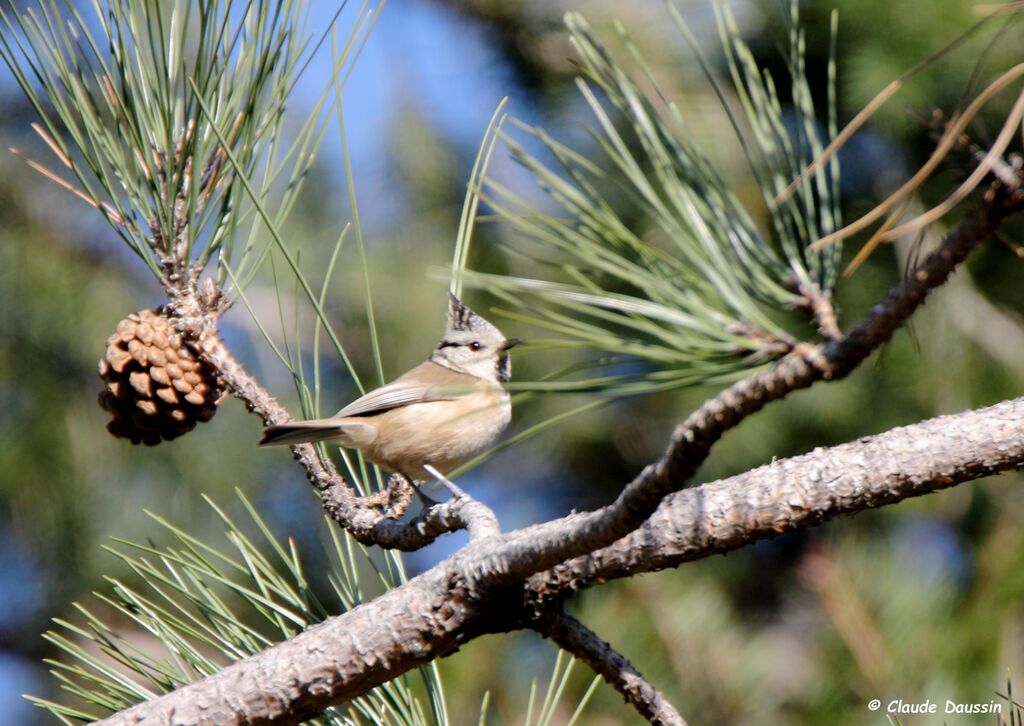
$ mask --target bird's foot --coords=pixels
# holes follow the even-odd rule
[[[440,503],[424,493],[421,487],[413,484],[416,494],[420,501],[424,509],[426,509],[430,507],[439,505]]]
[[[419,494],[419,490],[411,480],[399,474],[395,474],[389,480],[387,490],[388,498],[384,514],[391,519],[400,519],[408,509],[412,500],[413,492]]]
[[[358,498],[358,502],[363,508],[379,510],[389,519],[400,519],[405,513],[411,503],[414,492],[420,493],[414,484],[407,478],[398,474],[394,474],[390,478],[386,487],[379,491]]]

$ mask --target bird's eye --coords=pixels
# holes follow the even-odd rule
[[[482,346],[480,342],[476,341],[472,341],[469,345],[470,350],[476,352],[481,350]]]

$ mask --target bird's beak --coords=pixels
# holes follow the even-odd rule
[[[504,352],[522,343],[523,341],[517,338],[513,338],[505,341],[505,342],[501,348],[501,352]]]

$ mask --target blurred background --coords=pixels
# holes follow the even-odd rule
[[[596,588],[571,601],[570,610],[631,659],[693,723],[836,724],[882,723],[864,704],[871,699],[989,702],[1009,686],[1024,690],[1024,496],[1019,475],[1007,475],[759,544],[740,552]],[[154,535],[146,509],[212,539],[224,528],[200,494],[207,493],[230,513],[241,509],[233,488],[244,490],[278,535],[294,537],[312,574],[324,567],[325,530],[315,496],[286,451],[254,449],[261,423],[234,400],[189,436],[153,448],[135,447],[106,433],[96,369],[106,339],[127,313],[161,303],[158,285],[96,214],[6,152],[0,156],[0,708],[6,723],[49,722],[19,695],[56,693],[42,660],[55,652],[39,635],[55,616],[75,620],[74,601],[98,606],[91,592],[110,589],[102,576],[132,577],[103,547],[114,536],[140,541]],[[386,376],[392,377],[423,359],[442,330],[448,267],[473,158],[494,108],[507,94],[510,113],[588,154],[592,153],[561,14],[578,9],[608,39],[615,18],[624,23],[725,174],[743,196],[745,168],[720,108],[660,1],[390,0],[345,90],[346,118]],[[1017,219],[980,251],[895,340],[847,380],[798,393],[752,418],[718,445],[698,478],[715,480],[782,457],[1020,395],[1024,381],[1022,222]],[[497,511],[506,530],[602,504],[662,450],[672,427],[713,389],[618,401],[500,453],[459,482]],[[1020,61],[1019,26],[999,42],[986,30],[912,80],[841,153],[845,219],[852,219],[882,199],[926,159],[936,140],[932,111],[950,112],[978,82]],[[839,114],[843,123],[893,78],[947,43],[977,18],[969,1],[941,0],[929,4],[839,0],[803,3],[810,77],[823,97],[831,10],[838,9]],[[531,679],[546,683],[556,649],[530,633],[479,638],[439,664],[456,723],[475,722],[486,691],[493,724],[522,723]],[[340,140],[330,132],[287,232],[307,270],[322,269],[349,214]],[[361,370],[372,372],[361,278],[353,248],[342,251],[327,310]],[[837,290],[842,323],[853,323],[899,278],[918,246],[885,246]],[[225,318],[225,339],[262,382],[293,411],[299,411],[290,376],[272,355],[240,305]],[[734,2],[732,8],[760,63],[782,76],[783,4]],[[29,127],[35,116],[5,69],[0,69],[0,144],[42,159],[47,153]],[[543,396],[516,407],[513,432],[582,403],[581,396]],[[340,407],[356,393],[339,360],[322,355],[324,411]],[[471,267],[503,270],[502,229],[484,223],[477,230]],[[677,4],[712,58],[719,58],[710,2],[690,0]],[[632,723],[636,716],[602,683],[583,723]],[[289,108],[297,123],[309,112],[329,67],[323,60],[312,63]],[[920,206],[936,204],[962,180],[968,164],[954,159],[922,191]],[[534,182],[498,148],[490,173],[529,196]],[[457,534],[406,558],[411,571],[429,567],[465,541]],[[274,322],[277,307],[268,273],[249,292],[258,316]],[[552,367],[543,354],[515,356],[514,377],[535,380]],[[579,666],[569,684],[571,706],[593,677]],[[981,120],[970,133],[983,147],[999,127]],[[488,316],[489,298],[467,292],[467,303]],[[531,332],[496,318],[507,334],[528,338]],[[980,722],[952,715],[947,724]]]

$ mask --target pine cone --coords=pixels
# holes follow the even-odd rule
[[[107,387],[99,396],[99,404],[114,416],[108,424],[108,431],[116,437],[129,439],[134,444],[156,445],[162,440],[174,439],[213,417],[222,395],[215,372],[195,356],[175,329],[164,307],[130,314],[118,324],[116,333],[107,340],[106,356],[99,362],[99,373]]]

